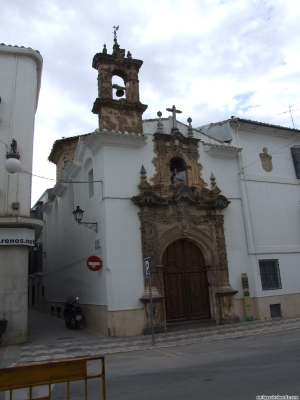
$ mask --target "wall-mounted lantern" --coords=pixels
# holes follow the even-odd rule
[[[6,153],[5,169],[10,173],[15,173],[20,172],[21,168],[21,164],[19,160],[20,159],[20,155],[17,151],[17,142],[14,138],[10,146],[10,151]]]
[[[73,211],[73,215],[76,222],[78,222],[78,224],[83,225],[89,228],[90,229],[95,230],[93,231],[98,232],[98,228],[97,223],[83,222],[82,221],[84,211],[79,207],[81,206],[77,206],[76,210]]]

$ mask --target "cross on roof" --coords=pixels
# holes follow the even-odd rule
[[[172,112],[173,122],[173,129],[177,129],[176,118],[176,113],[178,113],[179,114],[183,112],[179,110],[176,110],[176,108],[174,104],[172,108],[167,108],[166,110],[170,112]]]

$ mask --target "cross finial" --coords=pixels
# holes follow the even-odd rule
[[[173,129],[177,129],[176,117],[176,113],[178,113],[179,114],[183,112],[179,110],[176,110],[176,108],[174,104],[172,108],[167,108],[166,110],[170,112],[172,112],[173,120]]]
[[[114,41],[117,42],[117,30],[119,29],[119,25],[117,26],[113,26],[114,30],[113,34],[114,32]]]

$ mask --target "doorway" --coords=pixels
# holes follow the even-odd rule
[[[187,321],[211,317],[207,274],[204,257],[200,249],[191,242],[184,240],[177,240],[169,245],[166,249],[162,257],[166,316],[167,322]]]

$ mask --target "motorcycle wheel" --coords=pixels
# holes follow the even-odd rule
[[[72,329],[76,329],[77,322],[75,316],[72,316],[70,320],[70,326]]]

